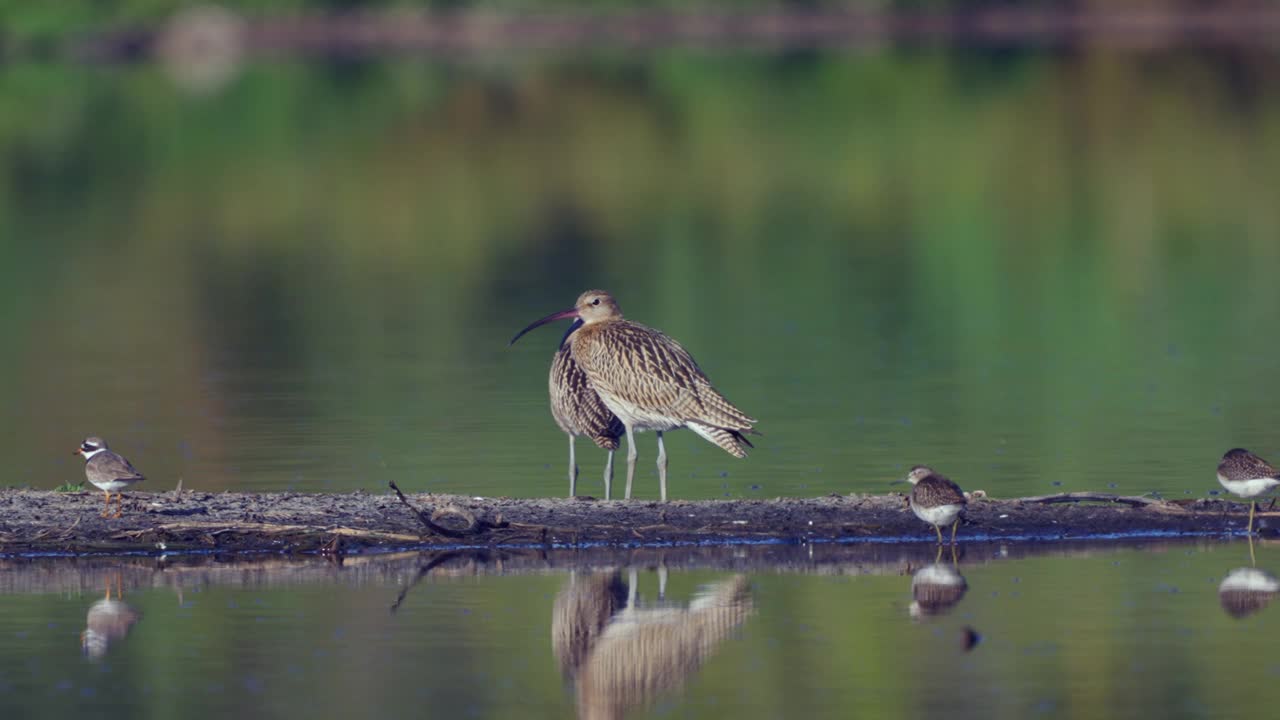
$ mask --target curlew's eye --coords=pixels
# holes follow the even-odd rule
[[[594,306],[598,306],[600,303],[600,299],[598,298],[594,298],[591,304]]]

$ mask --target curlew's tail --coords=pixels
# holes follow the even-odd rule
[[[733,456],[739,458],[747,457],[746,448],[755,448],[740,430],[717,427],[693,421],[689,421],[686,426],[705,439],[720,447]]]

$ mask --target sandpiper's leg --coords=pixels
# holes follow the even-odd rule
[[[665,600],[665,595],[668,578],[668,571],[664,561],[661,561],[657,569],[657,573],[659,585],[658,596],[659,601]]]
[[[935,525],[935,530],[937,534],[938,540],[938,544],[940,545],[944,544],[944,540],[940,530],[940,526]]]
[[[634,438],[633,428],[629,425],[625,425],[628,446],[627,465],[627,475],[624,499],[630,499],[632,494],[633,482],[636,460],[638,454]]]
[[[638,573],[634,567],[630,567],[628,577],[629,583],[627,603],[627,607],[633,608],[636,604],[638,581],[637,577]]]
[[[614,454],[615,450],[609,450],[608,452],[606,464],[604,472],[604,476],[605,500],[611,499],[611,486],[614,472],[613,468]]]
[[[662,431],[656,431],[658,449],[657,464],[660,480],[660,498],[664,503],[667,499],[667,458],[664,444]]]
[[[1256,559],[1254,550],[1254,546],[1252,534],[1249,534],[1248,539],[1251,562],[1251,567],[1256,566]]]
[[[957,548],[955,544],[950,545],[951,557],[953,566],[958,565]]]
[[[951,543],[954,547],[955,543],[956,534],[960,520],[957,518],[953,524],[951,538]]]
[[[576,481],[578,474],[578,467],[576,463],[575,446],[575,436],[569,433],[569,467],[568,471],[569,475],[569,497],[572,498],[576,495]]]
[[[936,564],[940,563],[942,559],[943,548],[943,544],[938,544],[934,563]]]
[[[109,514],[110,492],[104,490],[105,496],[104,508],[99,517],[108,517]]]
[[[1252,533],[1252,528],[1256,506],[1257,505],[1256,501],[1251,501],[1251,508],[1249,518],[1248,529],[1248,533],[1251,537]]]

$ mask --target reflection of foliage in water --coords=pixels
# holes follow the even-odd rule
[[[0,77],[0,223],[0,278],[17,291],[0,312],[1,328],[25,350],[0,362],[24,408],[71,407],[105,422],[132,423],[128,390],[88,377],[39,378],[35,370],[79,358],[162,387],[152,419],[186,426],[181,437],[205,449],[236,445],[227,430],[189,417],[240,412],[253,419],[322,419],[337,438],[379,433],[379,453],[412,452],[419,442],[418,412],[454,419],[458,457],[481,458],[490,447],[481,429],[496,416],[547,434],[511,438],[504,457],[538,457],[552,431],[537,381],[474,378],[497,367],[493,348],[535,310],[555,310],[587,285],[608,285],[630,315],[683,339],[736,401],[768,412],[783,460],[844,467],[865,483],[908,459],[882,450],[899,418],[920,418],[911,446],[924,453],[978,446],[985,455],[961,458],[956,477],[988,473],[995,444],[1013,437],[1004,473],[1023,480],[1034,462],[1065,456],[1058,472],[1096,478],[1082,458],[1120,459],[1139,432],[1151,454],[1191,466],[1204,454],[1187,441],[1209,429],[1239,445],[1276,410],[1248,389],[1266,378],[1275,346],[1264,334],[1276,246],[1277,97],[1265,83],[1275,59],[1246,53],[1081,53],[1072,57],[902,50],[868,55],[667,52],[643,60],[499,59],[483,63],[277,62],[254,65],[216,97],[184,97],[153,67],[16,66]],[[334,376],[345,380],[285,404],[255,371],[305,381]],[[195,389],[214,370],[245,378],[247,397]],[[388,357],[434,369],[412,383],[387,368]],[[102,313],[113,332],[88,344],[86,313]],[[328,462],[362,462],[371,449],[334,446]],[[518,403],[477,394],[477,385],[527,391]],[[734,477],[770,477],[768,461],[752,458]],[[1225,405],[1239,414],[1230,429],[1208,409]],[[512,362],[545,365],[531,350]]]

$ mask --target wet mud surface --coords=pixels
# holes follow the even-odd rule
[[[0,491],[0,554],[93,553],[254,552],[349,554],[378,549],[470,547],[584,547],[596,545],[635,547],[692,544],[855,542],[937,542],[932,528],[913,516],[903,495],[849,495],[765,500],[655,501],[603,501],[590,498],[520,499],[421,494],[406,498],[421,516],[393,494],[212,493],[180,492],[129,494],[121,518],[100,518],[101,495],[12,489]],[[1219,500],[1116,502],[1061,502],[985,499],[971,501],[958,541],[1008,540],[1051,541],[1117,537],[1241,534],[1247,521],[1248,505]],[[1280,525],[1280,511],[1258,513],[1257,530],[1261,536],[1275,536]]]

